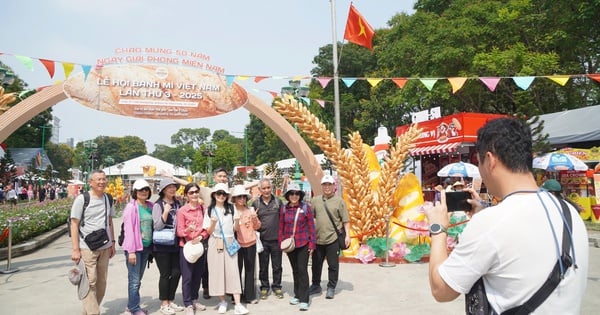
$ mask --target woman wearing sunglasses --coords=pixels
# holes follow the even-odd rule
[[[158,286],[159,290],[159,299],[161,300],[160,313],[167,315],[171,315],[184,310],[184,307],[177,305],[174,301],[181,275],[180,269],[179,248],[179,243],[177,239],[173,245],[169,245],[153,244],[153,255],[160,273]],[[159,189],[159,197],[154,206],[153,210],[154,230],[161,230],[167,228],[176,228],[176,215],[182,205],[176,197],[177,191],[180,185],[171,179],[161,179]]]
[[[203,261],[207,258],[203,253],[196,261],[188,261],[184,254],[184,247],[187,242],[192,242],[192,244],[199,244],[205,239],[209,237],[209,233],[203,228],[205,213],[205,208],[201,203],[199,198],[200,188],[196,183],[188,183],[184,189],[184,193],[187,199],[187,203],[177,212],[177,234],[180,238],[179,244],[180,248],[180,265],[182,281],[182,294],[186,312],[185,315],[194,315],[196,310],[202,311],[207,308],[198,301],[198,294],[201,283],[201,276],[204,272],[204,265]]]
[[[244,274],[243,296],[247,304],[254,304],[258,303],[254,278],[256,271],[255,263],[257,251],[256,246],[257,239],[256,232],[261,226],[261,222],[258,218],[254,208],[249,208],[247,205],[250,195],[246,190],[244,185],[235,185],[231,195],[231,199],[235,207],[234,224],[234,228],[237,232],[237,239],[241,247],[238,253],[238,267],[240,271],[240,277],[242,280],[242,269]]]
[[[218,307],[218,314],[224,314],[227,310],[227,303],[225,297],[226,294],[232,294],[235,302],[234,314],[247,314],[250,312],[240,303],[241,297],[241,283],[239,273],[237,253],[230,255],[225,247],[234,240],[234,206],[228,202],[229,190],[228,186],[223,183],[219,183],[214,186],[211,195],[211,202],[207,212],[211,220],[205,220],[204,226],[210,234],[208,249],[208,267],[210,271],[209,284],[209,291],[211,296],[218,296],[220,300]]]
[[[279,233],[279,244],[285,239],[294,236],[295,249],[287,254],[292,268],[293,281],[294,285],[294,297],[288,302],[292,305],[299,305],[300,311],[307,311],[309,307],[309,287],[308,264],[309,257],[316,248],[316,231],[314,221],[314,217],[310,206],[302,201],[305,195],[297,183],[290,183],[284,196],[288,203],[282,207],[280,218]]]
[[[128,297],[127,310],[133,315],[143,315],[148,313],[140,307],[140,285],[151,250],[153,225],[152,214],[153,203],[148,200],[151,195],[150,185],[143,179],[139,179],[134,182],[131,195],[132,199],[126,206],[123,213],[123,220],[124,238],[122,246],[126,259],[126,265],[128,272]]]

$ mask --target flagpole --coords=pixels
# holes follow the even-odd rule
[[[340,115],[339,92],[339,85],[338,62],[337,40],[336,27],[336,21],[335,0],[330,0],[331,5],[332,35],[333,47],[332,45],[333,53],[333,66],[334,100],[334,113],[335,135],[336,139],[341,142]]]

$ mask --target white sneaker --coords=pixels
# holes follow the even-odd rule
[[[234,314],[239,315],[247,314],[249,313],[248,309],[247,309],[241,304],[236,304],[234,310]]]
[[[176,303],[172,302],[168,305],[173,311],[177,312],[181,312],[185,310],[185,307],[177,305]]]
[[[171,305],[161,305],[160,310],[161,313],[167,315],[171,315],[175,314],[175,311],[169,306]]]
[[[218,313],[221,314],[225,314],[227,310],[227,302],[225,301],[223,301],[218,304]]]
[[[193,307],[193,306],[190,305],[185,308],[185,315],[195,315],[195,311]]]

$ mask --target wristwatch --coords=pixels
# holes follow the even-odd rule
[[[447,233],[447,228],[437,223],[433,223],[435,224],[431,224],[429,228],[430,235],[436,235],[442,233]]]

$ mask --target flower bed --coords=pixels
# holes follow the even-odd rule
[[[50,201],[46,201],[41,203],[33,202],[25,204],[20,204],[17,208],[3,207],[0,211],[0,230],[2,233],[2,240],[0,243],[0,247],[5,247],[8,245],[7,232],[9,219],[12,223],[12,243],[15,245],[26,241],[36,236],[40,235],[61,225],[65,224],[70,212],[72,199],[67,198]]]

